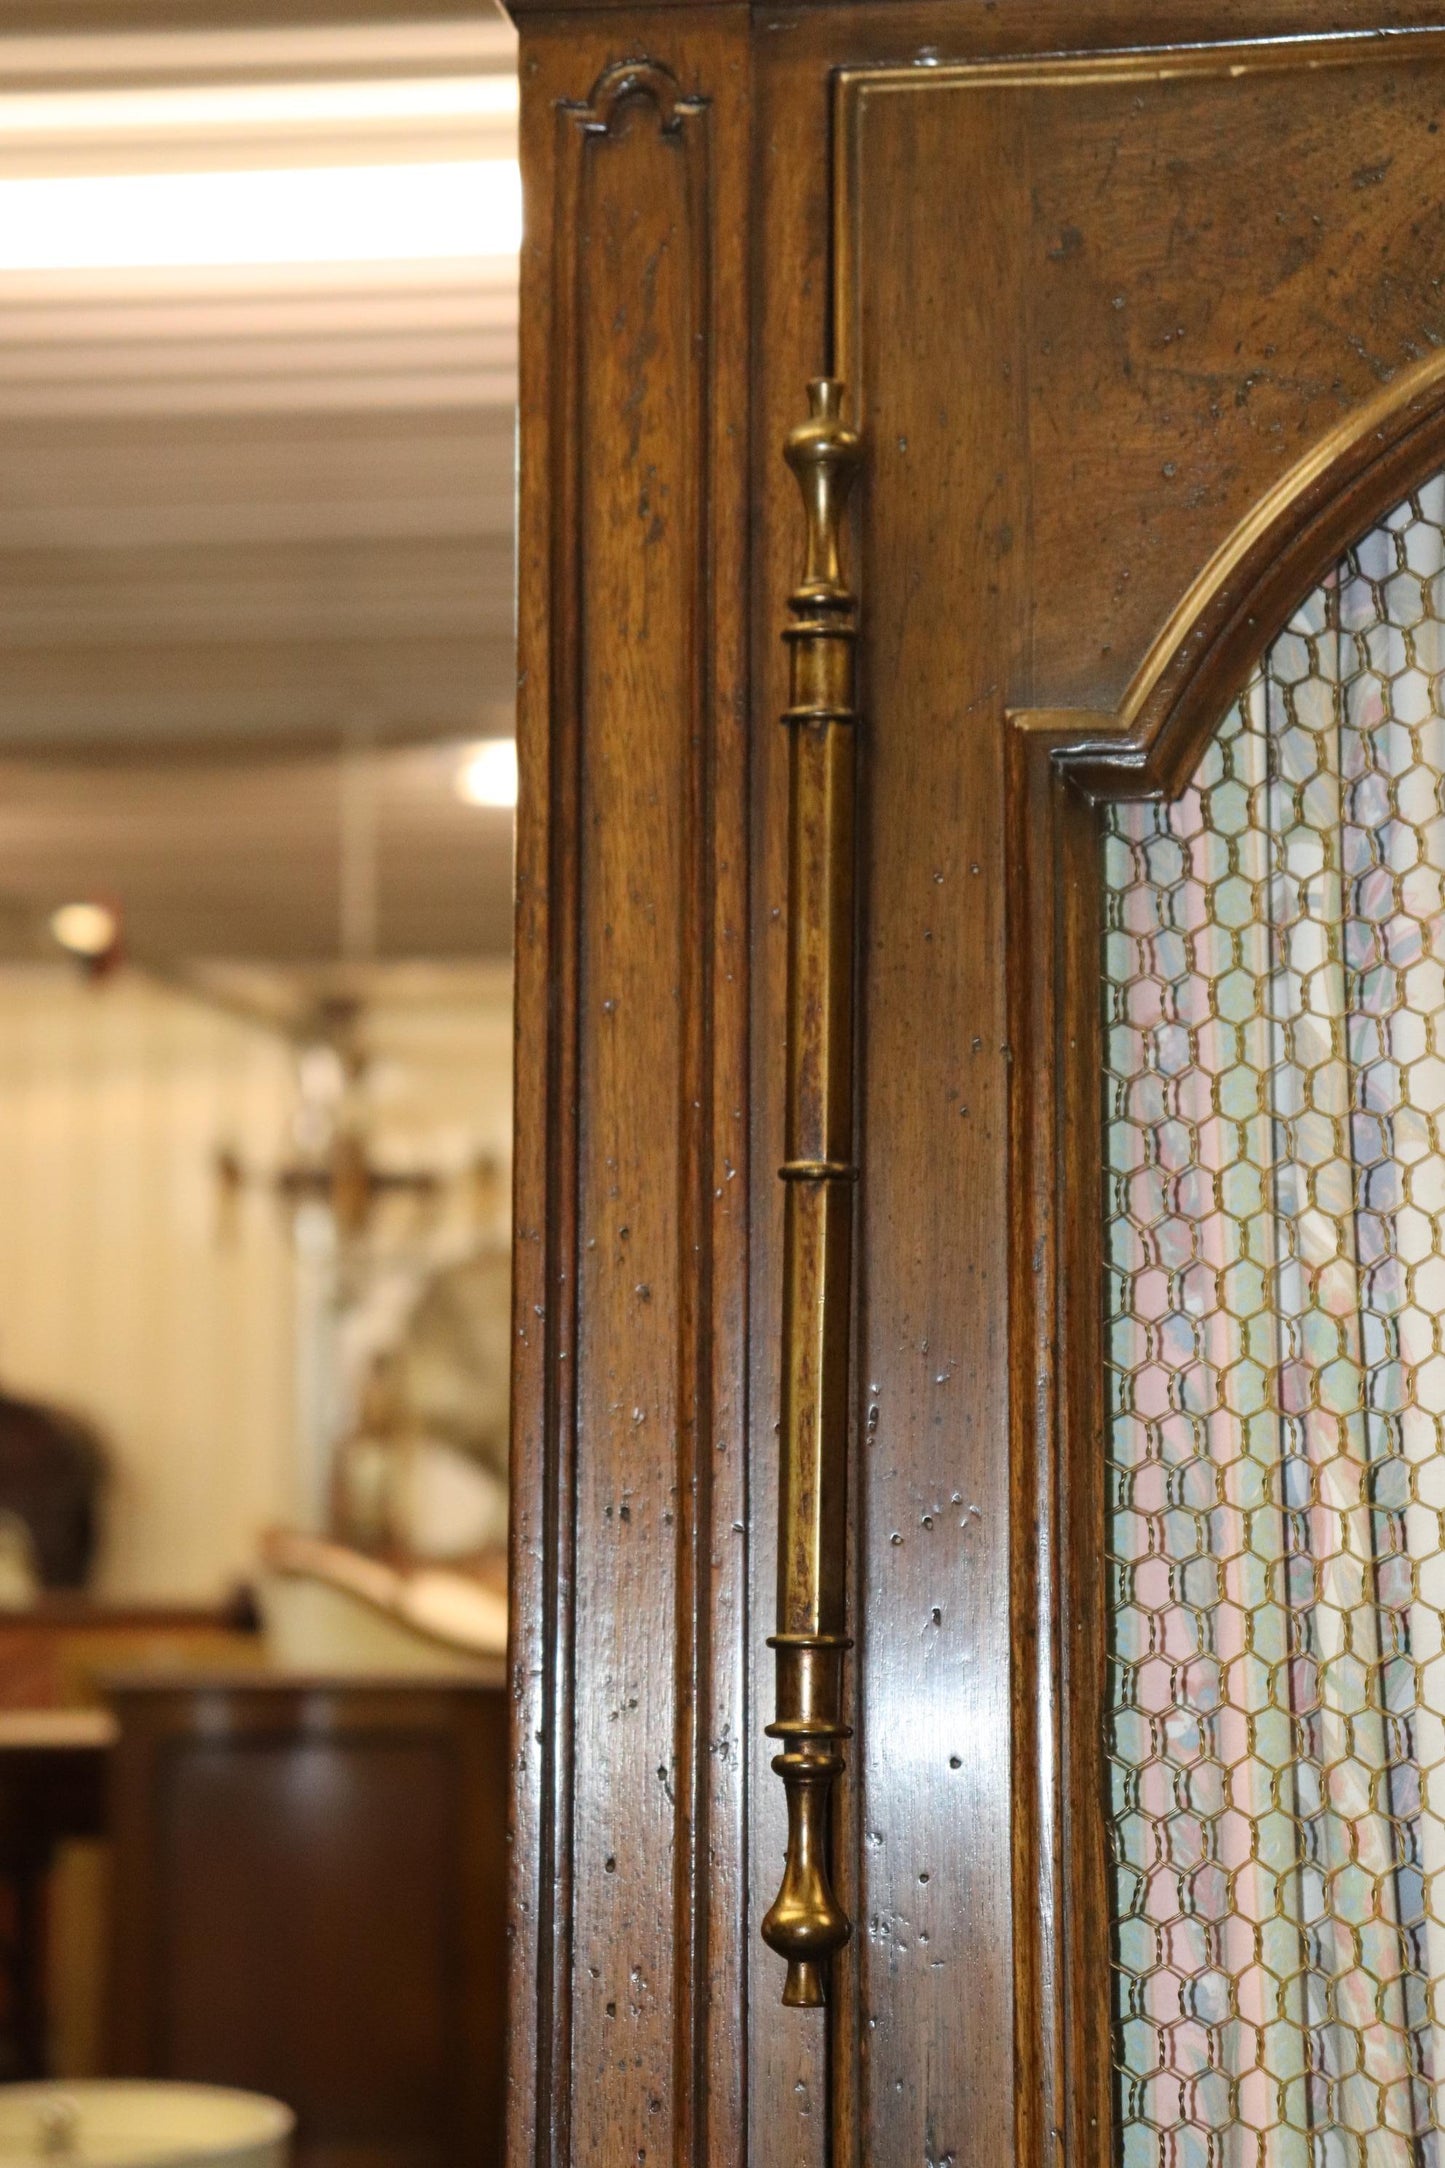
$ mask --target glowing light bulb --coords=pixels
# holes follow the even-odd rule
[[[507,738],[480,741],[469,749],[458,774],[456,786],[458,796],[465,802],[477,806],[507,808],[516,807],[518,792],[518,769],[515,740]]]
[[[50,932],[58,944],[72,954],[89,959],[104,957],[115,946],[119,929],[117,915],[105,906],[90,902],[73,902],[56,909],[49,921]]]

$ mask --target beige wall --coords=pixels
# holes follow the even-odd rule
[[[271,1522],[313,1523],[330,1440],[302,1434],[301,1376],[330,1361],[365,1322],[359,1309],[332,1348],[298,1349],[298,1316],[320,1335],[334,1329],[301,1296],[288,1216],[274,1196],[254,1186],[226,1207],[216,1177],[216,1151],[224,1145],[260,1178],[290,1161],[297,1099],[293,1053],[281,1035],[130,973],[94,988],[66,969],[0,966],[0,1382],[67,1405],[105,1430],[115,1459],[97,1593],[118,1598],[214,1600],[253,1568],[256,1532]],[[368,1006],[367,1146],[376,1165],[462,1174],[484,1152],[498,1161],[503,1224],[511,1125],[511,986],[506,966],[479,966],[465,973],[393,972]],[[478,1237],[461,1183],[424,1235],[404,1198],[380,1206],[366,1244],[377,1288],[415,1280],[418,1263],[464,1254]]]
[[[210,1599],[248,1568],[258,1527],[288,1515],[294,1464],[294,1301],[288,1227],[274,1200],[254,1193],[241,1198],[227,1229],[214,1170],[217,1147],[228,1144],[249,1162],[270,1166],[283,1156],[294,1095],[290,1051],[277,1036],[129,975],[92,989],[68,971],[0,969],[0,1375],[9,1387],[54,1398],[103,1425],[116,1456],[99,1587],[107,1595]]]

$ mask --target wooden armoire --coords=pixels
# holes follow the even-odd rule
[[[1399,602],[1400,676],[1375,671],[1400,733],[1441,702],[1430,571],[1415,562],[1445,458],[1445,4],[1437,0],[899,0],[550,5],[518,0],[523,157],[515,1435],[509,2168],[1114,2168],[1386,2168],[1438,2160],[1433,2047],[1387,1997],[1437,1993],[1422,1929],[1399,1964],[1359,1953],[1390,1907],[1325,1866],[1297,1773],[1333,1630],[1297,1610],[1261,1515],[1285,1515],[1294,1563],[1359,1558],[1334,1485],[1344,1446],[1314,1475],[1276,1368],[1214,1362],[1226,1430],[1247,1387],[1283,1439],[1275,1472],[1202,1432],[1184,1458],[1148,1441],[1197,1416],[1168,1344],[1221,1303],[1228,1345],[1255,1344],[1236,1249],[1189,1292],[1190,1224],[1120,1203],[1135,1163],[1106,1134],[1130,1100],[1111,1035],[1148,973],[1190,1063],[1208,1065],[1160,946],[1187,944],[1209,1019],[1229,1033],[1230,880],[1257,924],[1271,912],[1266,789],[1305,821],[1313,770],[1286,773],[1296,688],[1271,642],[1357,643],[1371,533],[1425,604]],[[1310,1603],[1332,1605],[1365,1683],[1346,1725],[1364,1805],[1335,1802],[1331,1837],[1365,1875],[1365,1808],[1406,1826],[1365,1764],[1364,1715],[1406,1736],[1384,1655],[1318,1563]],[[1404,2088],[1356,2028],[1308,1903],[1264,1855],[1277,1835],[1347,1930]],[[1174,1073],[1146,1019],[1140,1179],[1189,1149],[1214,1208],[1234,1211],[1230,1167],[1168,1128]],[[1279,1065],[1306,1060],[1287,1018],[1255,1099],[1272,1123],[1274,1226],[1303,1160]],[[1170,920],[1153,840],[1184,854],[1199,805],[1218,863],[1193,901],[1218,940]],[[1343,694],[1350,856],[1403,820],[1403,754],[1367,819]],[[1297,1099],[1339,1143],[1361,1061],[1354,1036],[1337,1105],[1313,1066]],[[1277,1715],[1297,1728],[1259,1803],[1238,1774]],[[1215,1663],[1212,1704],[1172,1640],[1184,1602]],[[1126,1890],[1134,1816],[1176,1883]],[[1386,1436],[1357,1494],[1384,1557]],[[1404,1555],[1433,1493],[1407,1440]],[[1184,1765],[1207,1732],[1223,1788],[1207,1812]],[[1122,994],[1102,958],[1115,935],[1149,951]],[[1227,818],[1236,783],[1266,871],[1252,876]],[[1238,1656],[1219,1655],[1218,1605],[1244,1602]],[[1409,1554],[1412,1602],[1430,1609],[1434,1553]],[[1245,1462],[1260,1478],[1228,1534],[1222,1515]],[[1124,861],[1156,883],[1140,934]],[[1424,1715],[1388,1767],[1423,1761]],[[1167,1520],[1195,1511],[1202,1552]]]

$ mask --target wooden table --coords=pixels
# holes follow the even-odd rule
[[[58,1845],[67,1838],[100,1836],[104,1829],[108,1761],[119,1729],[113,1714],[102,1708],[0,1711],[0,1875],[8,1889],[10,1918],[0,1925],[0,2078],[16,2080],[47,2076],[47,2016],[43,1954],[45,1888]]]

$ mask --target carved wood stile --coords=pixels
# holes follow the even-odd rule
[[[746,734],[743,730],[747,303],[734,234],[748,207],[736,17],[720,8],[704,28],[667,40],[666,58],[618,58],[605,35],[534,33],[522,58],[524,187],[519,755],[512,1714],[514,1786],[508,2140],[512,2168],[585,2156],[603,2130],[609,2160],[718,2163],[739,2158],[743,2080],[733,2042],[742,1989],[742,1692],[746,1239]]]
[[[783,1744],[772,1765],[786,1786],[788,1837],[783,1882],[760,1931],[789,1965],[782,2000],[792,2008],[823,2005],[827,1962],[849,1937],[851,1924],[832,1892],[828,1864],[830,1798],[843,1764],[842,1668],[846,1649],[846,1499],[853,1194],[853,984],[855,940],[855,600],[841,571],[839,530],[861,456],[858,435],[841,420],[843,385],[821,378],[809,386],[810,417],[790,433],[785,452],[802,494],[807,526],[803,577],[790,597],[789,796],[787,1072],[779,1513],[776,1714],[767,1732]]]

